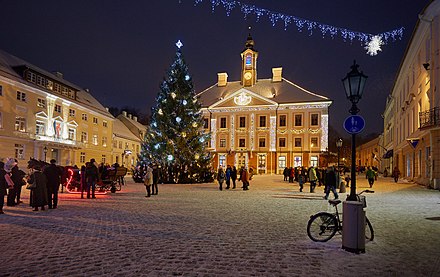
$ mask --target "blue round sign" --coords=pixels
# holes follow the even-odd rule
[[[364,129],[365,125],[365,121],[361,116],[357,115],[351,115],[345,119],[343,127],[349,134],[355,134],[359,133]]]

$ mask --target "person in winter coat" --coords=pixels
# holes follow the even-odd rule
[[[310,193],[314,193],[315,187],[316,187],[316,183],[318,179],[317,175],[316,170],[312,165],[309,169],[309,173],[310,189]]]
[[[90,188],[92,191],[92,198],[96,198],[95,195],[95,191],[97,180],[98,182],[99,175],[97,166],[95,164],[95,159],[91,158],[90,162],[86,163],[86,172],[85,172],[87,187],[87,198],[90,198]]]
[[[16,197],[15,183],[13,182],[12,173],[13,168],[18,164],[16,163],[14,158],[7,158],[5,163],[4,165],[4,169],[6,172],[5,176],[4,176],[6,180],[8,185],[7,200],[7,206],[15,206],[15,195]]]
[[[62,172],[60,168],[57,167],[55,158],[50,160],[50,165],[45,167],[43,171],[43,172],[46,176],[47,180],[48,204],[49,209],[55,209],[57,208],[58,200],[58,193],[61,181]]]
[[[327,170],[325,177],[325,194],[324,199],[328,199],[328,198],[330,191],[332,191],[334,195],[335,199],[338,199],[338,194],[336,190],[337,184],[337,176],[335,172],[335,168],[333,167],[329,167]]]
[[[18,164],[17,164],[12,168],[11,173],[12,174],[11,178],[14,183],[14,187],[15,195],[11,196],[13,200],[12,201],[17,205],[24,202],[20,201],[21,195],[22,186],[26,184],[25,183],[23,178],[25,177],[26,173],[18,168]],[[16,163],[17,163],[17,159],[14,159]]]
[[[368,167],[368,169],[366,173],[366,177],[368,180],[368,182],[370,186],[371,189],[373,185],[376,178],[376,174],[374,170],[370,167]]]
[[[242,171],[240,178],[243,183],[243,190],[249,190],[249,173],[245,167],[244,168],[243,166]]]
[[[217,178],[219,185],[219,190],[222,190],[222,186],[224,181],[225,181],[225,172],[224,172],[222,167],[220,166],[218,170],[217,177]]]
[[[393,170],[392,174],[394,178],[394,180],[397,184],[398,180],[398,179],[400,175],[400,171],[397,166],[393,169]]]
[[[231,176],[233,186],[232,189],[235,189],[236,187],[237,171],[236,167],[234,166],[232,167]]]
[[[149,166],[147,166],[146,173],[144,180],[144,184],[146,188],[146,192],[148,194],[144,197],[150,197],[151,195],[151,187],[153,184],[153,169]]]
[[[41,168],[36,166],[34,166],[33,171],[29,178],[27,182],[30,184],[35,183],[36,187],[32,189],[31,188],[30,199],[30,206],[34,208],[33,211],[38,211],[39,207],[41,207],[41,210],[45,210],[45,205],[49,204],[48,203],[47,196],[47,179],[45,175],[41,172]]]
[[[226,189],[229,189],[230,187],[230,183],[232,171],[232,169],[230,165],[228,165],[226,171],[225,175],[226,179]]]
[[[283,170],[284,181],[287,181],[288,179],[289,172],[289,168],[288,167],[284,167],[286,168]]]

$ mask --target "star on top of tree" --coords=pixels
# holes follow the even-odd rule
[[[178,41],[175,45],[180,49],[183,45],[183,44],[179,39]]]

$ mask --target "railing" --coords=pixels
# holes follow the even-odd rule
[[[420,126],[419,130],[420,129],[438,126],[440,126],[440,107],[436,107],[427,111],[419,112]]]

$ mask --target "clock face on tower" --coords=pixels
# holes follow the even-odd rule
[[[250,80],[252,77],[252,73],[250,72],[246,72],[244,75],[244,79],[246,80]]]

